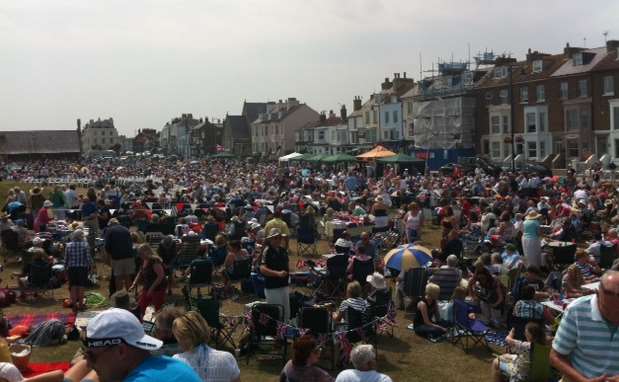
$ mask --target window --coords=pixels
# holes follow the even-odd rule
[[[399,140],[399,132],[398,130],[394,130],[393,129],[392,134],[393,139],[398,140]]]
[[[575,54],[574,54],[572,58],[573,58],[573,64],[576,65],[583,65],[583,57],[582,53],[577,53]]]
[[[546,154],[545,149],[545,141],[540,141],[539,143],[540,159],[542,159],[544,158]]]
[[[318,135],[318,139],[321,141],[323,141],[325,138],[325,132],[323,131],[319,131]]]
[[[508,72],[508,68],[506,67],[496,67],[494,70],[494,77],[498,79],[504,78],[507,77]]]
[[[615,146],[615,153],[614,157],[617,158],[619,158],[619,139],[615,139],[614,141],[615,145],[614,148]]]
[[[578,158],[579,156],[579,152],[578,141],[576,140],[567,140],[567,157],[570,158]]]
[[[537,103],[545,102],[545,89],[544,85],[538,85],[536,89],[536,93]]]
[[[613,130],[619,130],[619,106],[616,106],[612,108],[613,112]]]
[[[588,95],[588,80],[586,79],[581,79],[583,80],[579,80],[579,96],[582,97],[587,97]]]
[[[536,113],[527,113],[526,116],[526,132],[529,133],[535,133],[536,131]]]
[[[378,123],[377,122],[377,112],[374,110],[372,111],[373,117],[372,119],[374,124]]]
[[[500,132],[500,116],[496,115],[492,115],[494,116],[491,116],[491,134],[499,134]]]
[[[490,145],[488,140],[483,140],[483,154],[488,155],[490,152]]]
[[[337,139],[337,135],[336,131],[332,131],[331,134],[331,138],[332,142],[335,142]]]
[[[527,157],[530,158],[537,158],[537,143],[533,141],[534,142],[527,142]]]
[[[504,143],[503,148],[504,146],[504,156],[508,156],[511,155],[511,143]]]
[[[527,103],[528,101],[528,87],[524,86],[525,87],[521,87],[520,92],[521,103]]]
[[[568,99],[568,82],[566,81],[564,81],[560,83],[560,97],[563,99]]]
[[[487,91],[485,94],[485,99],[489,101],[493,99],[494,96],[492,91]]]
[[[398,111],[393,111],[393,122],[396,123],[398,122]]]
[[[522,143],[518,143],[517,145],[516,143],[516,155],[519,155],[524,153],[524,147]]]
[[[499,158],[501,157],[500,142],[492,142],[491,147],[491,157],[494,158]]]
[[[413,137],[414,135],[414,123],[411,122],[410,126],[409,127],[409,137]]]
[[[506,89],[501,89],[499,92],[499,96],[502,100],[506,100],[508,97],[508,90]]]
[[[412,112],[413,107],[413,103],[412,102],[408,102],[406,103],[407,107],[407,113],[411,114]]]
[[[502,129],[504,134],[510,133],[509,132],[509,118],[507,115],[503,115],[502,118]]]
[[[389,123],[389,113],[387,110],[384,114],[384,117],[385,123]]]
[[[566,122],[567,130],[577,130],[578,128],[578,110],[576,109],[570,109],[566,110]]]
[[[538,111],[539,124],[538,122],[539,130],[540,132],[544,132],[546,129],[546,114],[544,111],[540,111],[539,113]]]
[[[611,96],[614,95],[614,77],[612,76],[605,76],[603,79],[603,95],[607,96]]]
[[[389,132],[385,130],[383,132],[383,137],[386,141],[387,140],[389,136]]]
[[[367,126],[370,122],[370,115],[369,111],[366,111],[365,114],[365,123]]]
[[[543,68],[543,60],[534,60],[532,64],[532,72],[534,73],[538,73],[542,72]]]

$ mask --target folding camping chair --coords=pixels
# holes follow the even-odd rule
[[[318,234],[315,228],[311,227],[303,228],[305,227],[299,227],[297,231],[297,252],[298,256],[304,256],[306,255],[313,256],[317,255],[317,248]]]
[[[471,320],[468,316],[468,307],[464,301],[454,300],[453,307],[454,321],[455,325],[454,328],[455,332],[453,338],[454,345],[461,343],[465,352],[467,352],[472,348],[469,345],[469,338],[473,339],[473,345],[483,345],[486,349],[491,350],[487,342],[485,336],[489,333],[489,329],[480,319]]]
[[[424,268],[414,268],[407,270],[404,276],[404,292],[407,297],[416,299],[425,296],[425,288],[427,283],[428,277],[428,271]]]
[[[191,293],[194,288],[197,290],[198,297],[201,297],[200,289],[209,287],[212,282],[213,265],[211,261],[207,258],[200,258],[193,261],[189,266],[189,278],[187,283],[184,288],[187,292],[188,297],[191,297]]]
[[[221,343],[230,345],[234,351],[237,347],[237,345],[233,337],[233,331],[222,323],[220,319],[220,309],[221,305],[220,301],[214,298],[198,298],[191,301],[192,303],[189,309],[194,308],[200,313],[207,323],[212,332],[215,334],[215,346],[217,347]],[[223,343],[219,341],[223,339]]]
[[[376,354],[378,354],[376,328],[376,324],[369,320],[368,312],[362,312],[349,307],[348,307],[345,313],[346,321],[345,325],[347,329],[346,337],[350,343],[364,342],[373,344],[375,349]]]
[[[287,362],[287,339],[283,338],[283,344],[278,340],[279,330],[279,324],[283,322],[284,318],[284,306],[277,304],[260,303],[252,306],[251,310],[250,337],[249,345],[251,351],[247,351],[247,364],[251,353],[261,350],[261,345],[267,345],[271,347],[272,352],[264,352],[265,354],[281,356],[282,363]],[[278,346],[279,343],[283,346]]]
[[[613,263],[617,257],[617,254],[615,245],[611,246],[601,245],[600,250],[600,264],[599,264],[602,269],[609,269],[612,267]]]
[[[332,323],[330,311],[325,307],[305,307],[300,311],[299,322],[299,327],[308,330],[308,334],[317,337],[325,336],[325,344],[330,348],[331,354],[330,359],[331,369],[335,369],[335,341],[332,334],[330,335],[333,324]]]
[[[374,271],[374,261],[370,257],[370,259],[363,261],[356,259],[353,260],[352,269],[352,278],[354,281],[358,281],[364,288],[367,284],[367,276],[371,275]]]
[[[553,247],[552,250],[553,264],[556,266],[565,266],[570,265],[575,262],[576,245],[565,245],[567,246]]]
[[[156,250],[159,244],[163,239],[165,235],[161,232],[146,232],[145,234],[146,240],[150,247]]]
[[[322,294],[327,299],[331,299],[343,293],[345,289],[343,285],[346,278],[346,272],[348,264],[348,255],[334,255],[328,258],[326,262],[326,270],[319,270],[312,266],[311,268],[311,272],[321,278],[319,284],[314,293],[317,298]]]

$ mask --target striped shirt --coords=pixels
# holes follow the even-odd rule
[[[610,377],[619,375],[619,337],[618,328],[604,320],[598,306],[597,295],[589,295],[576,300],[569,305],[562,319],[552,345],[555,351],[567,357],[575,369],[587,378],[598,377],[605,374]]]
[[[85,241],[77,241],[75,242],[71,242],[66,245],[65,252],[65,261],[67,268],[76,267],[88,267],[92,264],[92,260],[89,253],[89,244]]]

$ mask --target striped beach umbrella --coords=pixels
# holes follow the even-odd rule
[[[412,268],[428,267],[432,261],[432,256],[431,251],[427,248],[419,245],[405,244],[393,249],[386,254],[384,260],[385,266],[399,271],[404,272]]]

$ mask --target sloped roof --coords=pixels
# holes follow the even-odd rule
[[[245,116],[241,116],[227,115],[224,125],[224,129],[230,129],[230,134],[232,138],[239,139],[246,139],[250,137],[250,133],[249,124]]]
[[[512,78],[514,84],[545,79],[549,77],[567,61],[563,54],[558,54],[554,55],[545,55],[543,58],[544,65],[542,71],[534,74],[531,67],[533,64],[526,61],[520,61],[513,64],[513,71]],[[509,86],[509,78],[494,78],[494,70],[489,70],[481,80],[475,85],[480,88],[503,86]]]
[[[608,55],[605,46],[600,48],[588,49],[583,50],[582,53],[593,53],[594,55],[593,59],[588,64],[578,65],[574,65],[572,56],[557,70],[552,74],[553,77],[585,73],[590,71]]]
[[[242,114],[250,125],[253,122],[258,118],[259,114],[266,112],[266,103],[258,102],[244,102],[243,107]]]
[[[77,130],[36,130],[34,131],[0,131],[0,155],[40,154],[80,153],[80,139]]]

